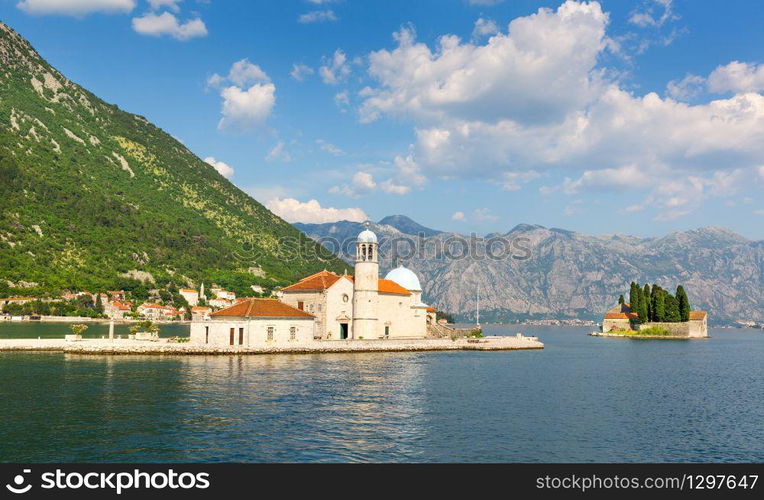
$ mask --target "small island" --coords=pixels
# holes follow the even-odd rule
[[[696,339],[697,338],[708,338],[707,315],[706,311],[692,311],[688,297],[682,285],[679,285],[673,295],[656,284],[641,286],[637,283],[631,282],[629,302],[621,295],[616,306],[607,311],[604,316],[600,332],[591,332],[591,336],[630,338]]]

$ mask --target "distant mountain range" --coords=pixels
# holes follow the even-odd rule
[[[621,293],[628,294],[629,282],[657,283],[669,290],[683,283],[694,308],[708,310],[712,322],[721,323],[739,320],[764,321],[764,242],[750,240],[728,229],[715,227],[673,233],[657,238],[644,238],[619,234],[595,236],[536,225],[520,224],[505,234],[492,234],[482,238],[471,238],[426,228],[401,215],[385,218],[371,227],[381,239],[381,265],[384,272],[393,267],[396,257],[417,272],[422,279],[425,299],[437,307],[466,319],[474,318],[476,291],[480,289],[481,319],[500,321],[531,319],[599,319],[604,311],[614,304]],[[347,242],[340,256],[352,264],[352,241],[362,228],[362,224],[343,221],[324,224],[294,224],[297,228],[335,250],[333,239]],[[473,254],[460,259],[458,251],[442,251],[449,246],[455,249],[470,247]],[[492,247],[494,258],[482,256],[487,247]],[[500,255],[502,249],[511,251],[511,255]]]
[[[318,245],[243,192],[172,137],[141,116],[130,114],[104,101],[68,79],[39,56],[32,45],[0,21],[0,295],[56,294],[65,289],[99,291],[148,285],[163,286],[172,280],[178,286],[212,280],[239,293],[252,291],[253,283],[266,290],[295,280],[325,267],[341,272],[347,267],[338,259],[320,260]],[[305,259],[286,261],[283,255],[306,245],[317,251],[304,253]]]

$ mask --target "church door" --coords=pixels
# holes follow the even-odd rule
[[[344,339],[343,340],[348,338],[348,332],[349,330],[348,323],[341,323],[340,326],[340,339]]]

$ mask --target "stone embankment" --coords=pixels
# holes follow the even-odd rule
[[[297,344],[265,344],[254,346],[224,346],[171,342],[164,338],[154,342],[123,339],[87,339],[71,342],[60,339],[0,339],[0,351],[41,351],[79,354],[147,355],[152,354],[182,355],[275,354],[386,352],[460,351],[465,350],[488,351],[497,351],[543,349],[545,345],[536,338],[518,335],[511,337],[487,337],[479,339],[419,339],[405,340],[401,339],[373,340],[319,341]]]

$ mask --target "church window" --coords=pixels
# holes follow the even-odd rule
[[[267,326],[267,340],[269,341],[273,341],[274,337],[274,332],[275,328],[273,326],[269,326],[268,328]]]
[[[349,301],[349,296],[347,294],[343,294],[342,299],[343,302],[346,303]]]
[[[292,326],[291,328],[290,326],[290,340],[292,341],[296,340],[296,331],[297,331],[296,327]]]

